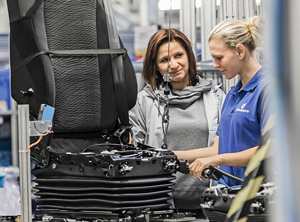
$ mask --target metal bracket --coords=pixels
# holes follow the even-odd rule
[[[47,129],[48,131],[51,127],[51,123],[53,122],[49,121],[30,121],[30,125],[29,129],[30,135],[31,137],[36,136],[40,136],[47,133]]]

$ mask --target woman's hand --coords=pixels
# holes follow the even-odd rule
[[[199,179],[202,179],[203,176],[202,175],[203,170],[209,167],[209,165],[218,166],[219,155],[214,155],[216,156],[212,156],[203,158],[199,158],[197,159],[189,166],[190,174]]]

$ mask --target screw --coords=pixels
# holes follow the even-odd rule
[[[53,163],[52,166],[53,169],[56,169],[57,166],[56,163]]]

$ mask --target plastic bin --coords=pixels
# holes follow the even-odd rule
[[[12,159],[11,144],[11,140],[9,139],[2,139],[4,140],[0,140],[0,167],[3,166],[1,167],[7,166],[11,166],[12,164]]]
[[[0,118],[2,118],[2,121],[0,123],[0,141],[2,140],[5,139],[10,139],[11,137],[11,122],[10,117],[6,116],[8,117],[1,117]],[[1,141],[0,144],[0,148],[2,148],[1,143]]]
[[[0,175],[0,188],[4,188],[5,175]]]
[[[19,169],[16,167],[0,167],[0,175],[5,175],[4,180],[4,184],[3,188],[0,188],[0,216],[16,216],[21,214],[21,208],[19,200],[20,196],[19,186],[17,180],[17,179],[19,175]],[[1,204],[4,203],[6,204]]]

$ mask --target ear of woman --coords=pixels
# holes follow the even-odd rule
[[[241,44],[237,44],[236,49],[239,56],[239,60],[241,61],[245,56],[245,52],[246,50],[245,46]]]

